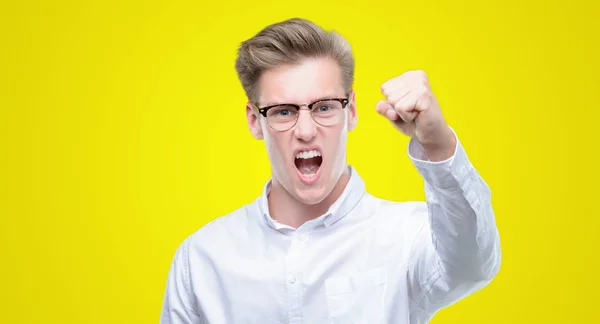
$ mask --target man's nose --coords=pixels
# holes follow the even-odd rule
[[[316,136],[316,124],[313,120],[309,109],[300,109],[298,113],[298,120],[295,129],[295,136],[299,139],[303,141],[308,142]]]

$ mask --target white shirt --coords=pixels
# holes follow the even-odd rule
[[[161,317],[161,324],[288,323],[292,324],[349,323],[365,324],[388,323],[427,323],[437,311],[482,288],[489,283],[499,270],[501,255],[498,233],[490,200],[490,190],[469,161],[459,140],[453,157],[443,162],[428,162],[419,143],[412,139],[407,153],[425,181],[426,202],[392,202],[377,198],[366,192],[364,183],[354,168],[350,167],[350,180],[343,193],[324,215],[305,223],[296,229],[276,222],[269,214],[267,199],[271,181],[267,182],[261,197],[228,215],[213,220],[186,239],[176,251],[169,274]]]

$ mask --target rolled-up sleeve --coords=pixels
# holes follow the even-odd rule
[[[436,162],[428,161],[423,148],[415,139],[411,140],[408,150],[410,158],[425,181],[425,189],[427,208],[427,221],[423,225],[414,242],[412,250],[408,274],[408,282],[411,295],[411,322],[418,323],[417,318],[429,318],[440,309],[449,305],[486,286],[498,273],[501,261],[501,253],[499,236],[491,203],[491,190],[470,162],[457,136],[456,149],[452,157],[444,161]]]

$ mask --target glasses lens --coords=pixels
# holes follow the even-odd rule
[[[327,100],[318,102],[313,106],[312,113],[313,117],[316,122],[324,126],[330,126],[334,125],[338,123],[342,120],[343,114],[343,107],[341,102],[334,100]]]
[[[295,106],[280,105],[282,106],[273,107],[267,111],[267,121],[271,127],[277,130],[286,130],[294,126],[297,120],[298,116],[298,111]]]

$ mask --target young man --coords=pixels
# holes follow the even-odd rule
[[[468,159],[454,132],[448,125],[422,71],[411,71],[384,83],[381,89],[386,98],[378,103],[376,109],[401,131],[411,137],[407,153],[425,181],[426,202],[392,202],[379,199],[365,192],[365,185],[354,168],[346,164],[347,133],[357,125],[357,109],[352,89],[354,61],[349,44],[337,33],[325,31],[307,20],[293,19],[269,26],[241,45],[236,63],[237,72],[249,100],[245,108],[249,129],[255,138],[264,140],[271,164],[272,178],[265,185],[263,195],[252,203],[211,222],[186,239],[176,252],[169,275],[161,318],[162,324],[205,323],[315,323],[426,323],[437,311],[482,288],[497,274],[500,263],[500,245],[488,188]]]

